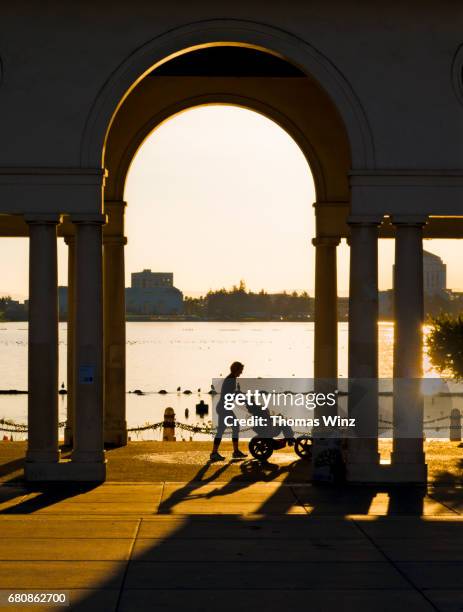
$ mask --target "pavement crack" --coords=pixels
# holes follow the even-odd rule
[[[377,543],[361,526],[356,520],[350,520],[360,532],[374,547],[378,552],[398,573],[412,588],[415,591],[430,605],[435,612],[441,612],[439,609],[426,595],[407,575],[387,554]]]
[[[143,519],[141,517],[138,521],[137,527],[131,545],[129,549],[129,553],[127,561],[123,575],[116,605],[116,612],[120,609],[120,606],[125,586],[127,576],[133,553]]]

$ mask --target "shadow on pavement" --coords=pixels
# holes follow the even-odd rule
[[[436,487],[429,497],[423,487],[378,487],[320,484],[301,484],[301,477],[309,468],[302,460],[283,465],[246,460],[240,463],[240,473],[227,481],[217,480],[230,469],[230,463],[202,465],[186,485],[172,487],[159,505],[158,514],[132,515],[133,532],[126,537],[128,557],[100,555],[92,547],[94,561],[77,561],[71,554],[62,561],[45,564],[56,576],[56,588],[66,588],[74,599],[70,610],[120,612],[152,610],[174,612],[185,609],[189,612],[234,612],[243,607],[269,610],[308,608],[317,612],[397,612],[460,611],[463,599],[461,580],[463,539],[460,518],[448,507],[447,520],[424,516],[435,498]],[[54,486],[27,488],[10,485],[2,489],[6,498],[19,500],[13,508],[5,508],[4,514],[30,514],[90,490],[97,486]],[[87,518],[80,537],[89,547],[105,546],[91,542],[111,537],[98,524],[128,523],[130,517],[113,513],[109,519],[103,515]],[[203,504],[197,515],[191,505],[185,514],[178,514],[184,502]],[[239,515],[240,505],[252,507],[251,514]],[[446,493],[455,503],[462,490]],[[21,497],[32,491],[38,493],[35,497],[21,501]],[[31,563],[31,584],[39,581]],[[223,514],[215,514],[212,509],[220,502]],[[79,519],[75,516],[73,529],[79,530]],[[47,518],[51,525],[59,512]],[[82,574],[86,574],[86,584],[82,588]],[[131,501],[117,498],[114,503]],[[270,485],[259,489],[260,482]]]
[[[5,463],[0,464],[0,479],[4,482],[10,482],[19,481],[23,479],[23,474],[22,472],[24,468],[25,459],[24,457],[9,461]],[[19,474],[8,479],[6,477],[19,471]]]
[[[55,483],[57,484],[29,485],[25,485],[20,487],[10,486],[9,485],[2,487],[2,492],[5,497],[0,497],[0,503],[27,496],[28,498],[23,501],[20,501],[13,506],[0,510],[0,515],[20,515],[33,513],[61,502],[72,498],[77,495],[88,492],[101,485],[94,483],[71,484]],[[32,497],[29,496],[32,494],[37,494]]]
[[[215,610],[234,612],[242,607],[269,610],[307,608],[319,612],[387,612],[444,610],[440,602],[459,602],[458,573],[442,578],[448,567],[436,569],[433,580],[428,580],[436,543],[443,537],[454,537],[457,531],[447,524],[423,520],[425,489],[418,487],[303,486],[296,484],[288,485],[293,470],[305,468],[298,460],[287,466],[272,465],[260,466],[247,461],[242,463],[242,471],[261,471],[261,482],[271,482],[285,471],[285,477],[258,507],[253,515],[214,514],[165,516],[186,499],[214,500],[231,494],[244,493],[253,483],[240,477],[223,484],[212,477],[202,480],[203,468],[195,475],[198,479],[175,491],[160,506],[160,516],[141,519],[131,557],[116,581],[108,581],[79,602],[73,609],[86,612],[98,609],[112,595],[108,608],[122,612],[148,610],[203,612]],[[367,516],[378,497],[384,500],[387,496],[386,516]],[[308,510],[302,514],[288,514],[296,503]],[[211,491],[200,493],[201,486],[215,484]],[[228,469],[224,464],[218,472]]]

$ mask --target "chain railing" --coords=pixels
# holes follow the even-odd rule
[[[196,434],[208,434],[212,435],[216,432],[216,428],[211,425],[194,425],[175,421],[168,425],[171,427]],[[0,418],[0,431],[8,433],[28,433],[28,426],[23,423],[17,423],[11,420]],[[132,427],[127,429],[127,433],[142,433],[148,431],[155,431],[164,427],[165,423],[164,421],[153,423],[148,423],[140,426]],[[449,425],[434,427],[423,427],[423,431],[438,431],[441,429],[461,429],[458,425]],[[387,430],[392,428],[393,422],[379,417],[379,429]],[[444,420],[450,420],[450,417],[441,417],[424,421],[424,425],[432,423],[440,422]],[[240,433],[245,433],[253,430],[252,427],[240,428]],[[63,429],[66,425],[66,420],[58,423],[59,429]],[[306,435],[307,431],[293,431],[298,435]]]
[[[148,431],[155,431],[165,427],[169,429],[177,429],[195,434],[214,435],[217,430],[210,421],[203,425],[182,423],[174,419],[168,420],[164,419],[163,421],[156,422],[128,428],[128,433],[138,434]],[[429,419],[423,421],[423,431],[439,431],[442,429],[454,430],[461,429],[461,423],[459,411],[453,410],[451,414]],[[29,431],[26,423],[18,423],[10,419],[0,418],[0,431],[8,433],[14,433],[25,434]],[[384,432],[393,428],[393,421],[383,418],[380,414],[378,421],[378,429]],[[253,427],[240,428],[241,433],[253,431]],[[66,421],[62,421],[58,423],[59,430],[66,426]],[[307,433],[306,431],[293,431],[298,435],[303,435]],[[457,419],[455,422],[455,411],[457,414]],[[441,425],[445,421],[449,422]],[[430,426],[438,423],[439,425]]]

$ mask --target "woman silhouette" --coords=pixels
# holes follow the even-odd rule
[[[218,418],[217,431],[214,439],[213,448],[210,457],[210,461],[222,461],[226,458],[219,454],[218,450],[224,433],[227,427],[225,424],[225,417],[230,416],[235,417],[233,412],[225,409],[225,396],[229,394],[234,394],[240,389],[236,379],[242,374],[244,367],[242,363],[236,361],[231,364],[230,369],[230,373],[224,380],[222,385],[220,397],[216,407]],[[243,458],[248,455],[240,451],[238,445],[240,429],[238,423],[232,427],[233,459],[239,459]]]

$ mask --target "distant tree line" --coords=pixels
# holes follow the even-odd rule
[[[463,294],[458,292],[446,291],[432,294],[424,293],[424,314],[426,322],[432,322],[433,318],[442,314],[447,314],[453,316],[457,316],[463,312]],[[394,294],[393,290],[379,291],[379,316],[380,320],[394,320]]]
[[[463,310],[463,294],[454,292],[449,294],[445,293],[430,295],[424,295],[424,310],[426,319],[430,320],[439,315],[444,313],[450,315],[457,316],[461,314]]]
[[[314,299],[305,292],[293,292],[269,293],[263,290],[259,292],[248,291],[243,280],[239,285],[231,288],[209,291],[206,295],[199,298],[185,297],[184,302],[184,311],[186,315],[207,319],[223,319],[227,320],[258,319],[269,320],[282,319],[292,320],[305,319],[314,320]],[[431,295],[424,294],[424,307],[425,317],[427,321],[442,313],[456,316],[463,312],[463,294],[449,292]],[[380,320],[393,320],[393,290],[380,292],[384,297],[381,303],[379,315]],[[349,298],[338,296],[337,303],[338,321],[348,321]]]
[[[0,297],[0,321],[22,321],[27,320],[28,316],[28,312],[26,304],[24,304],[12,299],[11,296]]]
[[[307,319],[313,317],[313,299],[305,292],[299,293],[295,291],[291,293],[283,292],[270,294],[263,290],[259,292],[248,291],[243,280],[238,286],[234,286],[230,289],[222,289],[208,292],[204,297],[196,298],[186,297],[184,301],[184,314],[213,319],[269,319],[269,320],[282,318],[289,319]]]
[[[289,292],[269,293],[264,290],[258,292],[248,291],[243,281],[229,289],[212,290],[200,298],[184,297],[184,314],[198,319],[219,320],[314,320],[314,298],[309,296],[307,292]],[[445,314],[455,317],[463,313],[463,293],[449,292],[424,296],[424,309],[426,321],[430,321],[438,315]],[[21,303],[8,296],[0,298],[0,321],[28,321],[28,303]],[[380,292],[386,299],[380,300],[380,320],[393,320],[393,292],[389,290]],[[348,298],[339,296],[337,302],[339,321],[348,321]],[[66,320],[66,316],[60,310],[60,320]]]

